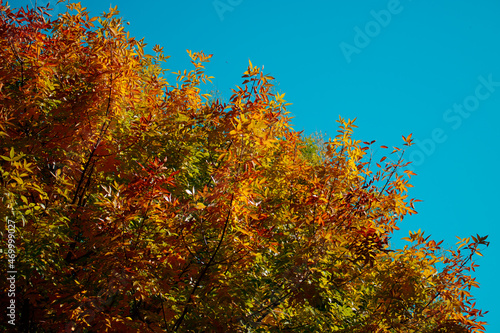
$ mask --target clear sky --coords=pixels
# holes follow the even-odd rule
[[[500,2],[492,0],[440,0],[305,1],[283,0],[155,0],[82,0],[94,16],[116,5],[130,26],[126,26],[134,37],[144,38],[150,47],[159,43],[170,58],[166,66],[174,71],[191,68],[185,49],[214,54],[213,61],[207,67],[207,74],[215,76],[214,85],[226,99],[231,95],[230,88],[242,82],[241,76],[251,59],[254,65],[265,66],[264,72],[274,76],[291,107],[295,129],[311,133],[318,130],[334,137],[339,115],[345,118],[357,118],[355,138],[365,141],[376,140],[379,145],[402,146],[401,135],[412,134],[418,143],[407,155],[414,163],[415,176],[410,196],[424,201],[417,205],[418,215],[405,219],[394,239],[406,236],[408,230],[423,230],[450,246],[458,240],[454,236],[489,235],[490,246],[478,262],[477,279],[482,288],[473,290],[480,308],[491,311],[485,318],[490,323],[487,332],[500,332],[498,273],[499,243],[499,210],[500,115]],[[29,4],[35,0],[14,0],[9,3],[14,7]],[[54,13],[63,11],[65,7],[59,3]]]

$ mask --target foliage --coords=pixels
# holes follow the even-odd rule
[[[393,149],[394,162],[384,158],[373,167],[367,154],[372,144],[353,139],[354,121],[339,119],[339,134],[330,140],[304,138],[291,127],[283,94],[272,92],[272,78],[251,63],[227,104],[202,93],[203,84],[210,79],[204,72],[204,64],[212,56],[188,51],[194,70],[178,72],[176,84],[166,82],[162,47],[154,46],[154,55],[144,54],[145,43],[128,36],[115,8],[95,19],[78,3],[68,3],[68,12],[50,20],[47,7],[13,10],[0,1],[0,136],[0,177],[2,233],[8,219],[16,222],[18,324],[24,331],[131,332],[142,331],[171,332],[483,332],[482,312],[476,309],[469,289],[478,285],[470,273],[476,266],[472,259],[486,243],[486,237],[461,238],[458,248],[442,252],[440,245],[420,231],[411,233],[403,249],[390,249],[388,240],[405,214],[414,214],[414,200],[406,196],[412,171],[404,171],[403,150]],[[7,251],[0,255],[2,270],[7,271]],[[411,145],[411,135],[404,138],[404,147]],[[1,247],[8,248],[4,232]]]

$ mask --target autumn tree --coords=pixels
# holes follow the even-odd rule
[[[455,249],[446,249],[420,231],[411,232],[403,249],[391,248],[389,239],[405,215],[415,213],[413,200],[406,195],[413,172],[405,170],[404,149],[412,144],[411,135],[403,138],[402,149],[395,147],[377,163],[369,156],[373,142],[359,142],[353,138],[354,121],[339,119],[338,136],[324,141],[307,138],[292,128],[283,94],[272,92],[272,78],[250,63],[228,102],[203,94],[208,77],[203,68],[212,55],[187,51],[194,69],[178,72],[175,84],[166,81],[162,48],[155,45],[152,55],[144,52],[145,44],[126,33],[116,7],[99,17],[93,17],[78,3],[68,3],[68,12],[51,19],[48,7],[12,9],[0,1],[0,209],[2,239],[0,261],[3,273],[16,268],[16,328],[29,332],[338,332],[484,332],[481,310],[476,309],[470,289],[478,286],[471,274],[476,266],[473,259],[487,243],[485,236],[461,239]],[[7,224],[15,223],[15,239],[8,237]],[[1,298],[3,305],[10,301],[4,285]],[[1,328],[12,328],[2,319]]]

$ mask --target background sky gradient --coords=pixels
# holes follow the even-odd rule
[[[457,240],[454,236],[489,235],[490,246],[476,262],[480,264],[476,276],[481,288],[473,290],[479,308],[491,311],[485,318],[489,323],[487,332],[500,332],[500,322],[498,282],[500,182],[497,170],[500,162],[500,114],[500,2],[492,0],[461,1],[400,0],[352,1],[219,0],[143,1],[119,0],[82,0],[82,6],[88,7],[92,15],[97,15],[117,4],[121,16],[131,24],[125,28],[138,39],[144,37],[149,49],[158,44],[164,47],[165,54],[171,56],[166,66],[173,71],[192,69],[186,49],[215,55],[207,68],[207,74],[215,77],[212,88],[219,90],[222,97],[229,99],[233,86],[240,85],[249,60],[276,78],[292,113],[294,128],[309,134],[320,131],[332,137],[336,135],[338,117],[357,118],[354,138],[364,141],[376,140],[378,145],[403,146],[402,135],[412,134],[417,144],[405,155],[414,162],[413,170],[419,175],[414,178],[410,196],[424,201],[415,205],[419,213],[404,220],[393,239],[393,245],[401,246],[408,231],[421,229],[446,246],[453,246]],[[9,3],[14,7],[30,5],[35,0],[14,0]],[[57,4],[53,13],[57,14],[66,10],[64,4]],[[175,74],[166,77],[174,84]],[[39,5],[47,2],[38,0]]]

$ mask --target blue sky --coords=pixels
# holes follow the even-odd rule
[[[319,131],[334,136],[339,115],[345,118],[357,118],[355,138],[365,141],[376,140],[379,145],[402,146],[401,136],[411,134],[418,143],[407,153],[418,176],[414,178],[410,196],[424,201],[416,206],[419,214],[405,219],[394,239],[406,236],[408,230],[422,230],[451,247],[457,240],[454,236],[489,235],[490,246],[478,261],[477,279],[482,288],[474,290],[479,307],[491,312],[485,317],[489,323],[488,332],[500,332],[497,277],[498,273],[499,241],[498,215],[500,182],[497,170],[500,162],[500,114],[500,2],[491,0],[463,1],[444,0],[437,2],[428,0],[334,1],[192,0],[173,1],[83,0],[82,4],[95,16],[116,5],[129,25],[130,35],[144,39],[151,47],[159,43],[170,58],[166,66],[174,71],[191,68],[185,49],[214,54],[213,60],[207,67],[207,73],[215,77],[213,86],[226,98],[230,96],[230,89],[240,82],[249,60],[275,77],[291,106],[294,128],[309,133]],[[30,0],[15,0],[9,3],[14,7],[30,4]],[[55,13],[64,11],[64,4],[58,4]]]

